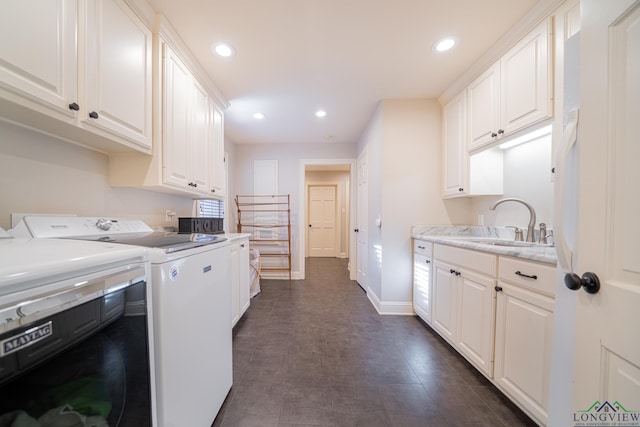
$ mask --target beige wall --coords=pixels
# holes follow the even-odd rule
[[[435,100],[415,99],[411,100],[383,100],[380,106],[358,144],[359,153],[366,145],[369,155],[369,288],[381,302],[384,310],[384,303],[398,303],[409,311],[412,298],[412,255],[411,226],[418,224],[469,224],[469,199],[442,200],[441,181],[442,169],[440,104]],[[382,227],[376,227],[376,218],[381,218]]]
[[[172,223],[165,223],[164,215],[166,208],[175,211],[178,216],[192,216],[192,198],[175,196],[135,189],[110,187],[108,181],[108,156],[31,130],[0,121],[0,228],[10,228],[10,213],[23,213],[74,214],[89,216],[106,216],[139,218],[154,226],[177,225],[177,219]]]

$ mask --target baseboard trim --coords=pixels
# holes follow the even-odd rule
[[[260,276],[262,279],[271,280],[289,280],[289,273],[285,271],[261,271]],[[291,280],[301,280],[300,273],[301,272],[293,271],[291,273]]]
[[[376,310],[380,315],[401,315],[414,316],[415,314],[413,310],[413,304],[409,302],[382,302],[369,287],[367,291],[367,296],[370,301]]]

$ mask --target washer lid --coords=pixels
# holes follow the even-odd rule
[[[9,294],[77,277],[105,270],[114,267],[147,261],[148,252],[145,248],[104,243],[55,239],[13,238],[9,239],[0,239],[0,305],[2,305],[2,297]]]

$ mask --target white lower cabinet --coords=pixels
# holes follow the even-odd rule
[[[249,242],[248,238],[243,238],[233,243],[231,247],[232,293],[232,311],[232,327],[236,324],[249,307],[250,303],[250,278],[249,271],[250,267],[249,258]]]
[[[495,324],[495,284],[496,256],[478,253],[469,250],[449,247],[436,244],[434,250],[434,269],[433,292],[432,326],[479,370],[489,377],[493,375],[493,348]]]
[[[413,308],[415,313],[427,323],[431,324],[431,306],[432,292],[431,288],[432,282],[432,243],[416,240],[414,241],[413,270]]]
[[[414,245],[414,310],[440,335],[535,421],[542,425],[546,425],[549,393],[552,337],[555,297],[555,266],[482,252],[433,243],[433,260],[429,278],[432,287],[425,287],[419,279],[419,265],[427,257],[419,252],[418,241],[422,247],[430,247],[431,243],[415,240]],[[415,296],[421,294],[420,289],[428,289],[430,317],[424,318],[421,307],[425,303]]]
[[[495,278],[472,273],[464,270],[460,270],[458,280],[459,311],[458,316],[458,335],[456,343],[461,353],[474,365],[489,378],[493,375],[494,336],[495,324]]]
[[[458,283],[456,276],[449,265],[434,261],[433,286],[432,327],[444,338],[455,346],[457,324],[456,326],[458,304],[457,306]]]
[[[494,383],[536,421],[541,424],[546,424],[549,392],[553,321],[555,301],[552,294],[555,283],[555,267],[500,257],[500,279],[498,283],[496,319],[495,362]]]

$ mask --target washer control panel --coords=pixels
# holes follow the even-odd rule
[[[23,223],[28,230],[30,236],[40,238],[57,238],[68,237],[91,236],[107,234],[112,235],[116,234],[137,233],[144,233],[153,231],[150,227],[141,220],[104,217],[86,217],[64,216],[36,216],[24,216]]]

